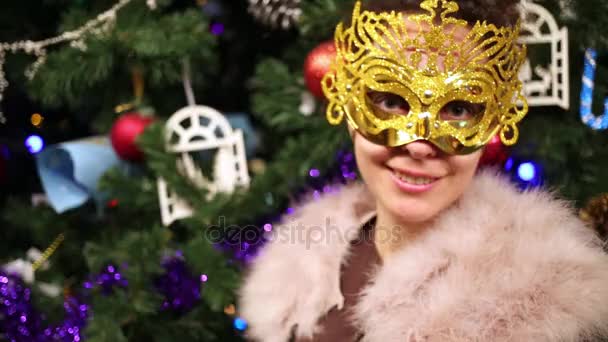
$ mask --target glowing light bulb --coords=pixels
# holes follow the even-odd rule
[[[36,135],[31,135],[27,137],[25,141],[25,145],[28,150],[31,154],[35,154],[40,152],[44,147],[44,141],[40,136]]]
[[[511,171],[513,168],[514,164],[514,160],[513,158],[509,158],[506,162],[504,167],[506,171]]]
[[[41,114],[37,113],[35,113],[31,115],[30,120],[31,124],[36,127],[39,127],[42,123],[44,119],[44,118]]]
[[[235,318],[233,323],[234,327],[238,330],[243,331],[247,328],[247,322],[243,319],[239,317],[240,318]]]
[[[225,26],[221,23],[213,23],[210,29],[211,33],[217,36],[221,35],[223,34],[225,30]]]
[[[537,174],[537,170],[535,165],[534,164],[530,162],[525,162],[527,163],[522,163],[518,168],[517,174],[520,179],[527,182],[531,181],[535,178]]]

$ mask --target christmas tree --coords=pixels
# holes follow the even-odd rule
[[[263,244],[265,235],[303,192],[319,194],[356,177],[347,131],[328,125],[320,82],[335,55],[332,38],[336,23],[347,18],[355,1],[335,0],[234,1],[122,0],[71,1],[51,0],[36,5],[26,2],[3,4],[1,41],[0,60],[10,85],[5,92],[2,107],[7,120],[2,128],[0,178],[8,196],[2,201],[1,265],[0,285],[15,296],[10,304],[0,308],[0,338],[28,341],[78,340],[107,341],[239,340],[245,325],[234,306],[242,272]],[[581,95],[593,98],[592,112],[602,113],[606,70],[602,54],[608,47],[602,33],[606,19],[600,14],[608,6],[599,0],[536,2],[556,19],[557,31],[542,31],[557,40],[560,28],[568,27],[568,38],[556,49],[529,44],[530,84],[542,85],[542,75],[560,79],[561,90],[550,104],[532,104],[517,146],[508,150],[497,141],[488,151],[484,162],[500,167],[524,187],[541,185],[553,187],[581,208],[594,197],[584,216],[597,228],[605,224],[607,202],[600,197],[608,188],[604,175],[608,167],[608,138],[601,120],[581,121]],[[221,111],[235,128],[239,119],[251,120],[255,129],[243,124],[250,181],[242,181],[227,192],[217,191],[207,183],[219,163],[212,155],[222,148],[180,150],[168,134],[172,117],[180,108],[206,105]],[[166,191],[188,205],[181,218],[161,216],[160,178]],[[30,158],[18,149],[27,132],[41,135],[51,147]],[[596,89],[583,89],[582,76],[586,58],[598,67],[585,73],[599,82]],[[569,66],[567,77],[551,69],[556,51],[561,51],[559,66]],[[80,174],[102,173],[92,188],[85,186]],[[31,194],[45,191],[48,204],[33,205]],[[198,110],[189,125],[208,126]],[[531,98],[552,92],[545,86],[530,91]],[[226,179],[225,172],[236,172],[234,166],[215,171],[216,178]],[[25,257],[30,246],[49,253]],[[112,152],[110,157],[87,156],[87,151]],[[29,140],[28,148],[37,153],[40,140]],[[538,14],[532,13],[524,21],[537,22]],[[26,159],[21,169],[8,165]],[[588,48],[601,52],[594,59]]]
[[[245,97],[238,98],[245,74],[232,58],[243,57],[242,52],[226,59],[233,65],[219,62],[222,55],[235,52],[227,37],[253,26],[251,21],[223,30],[225,26],[247,18],[246,7],[236,13],[227,13],[230,7],[186,1],[122,1],[81,2],[50,1],[36,6],[23,3],[5,4],[2,17],[8,29],[3,35],[6,78],[9,82],[3,106],[7,127],[36,134],[26,141],[31,152],[38,152],[45,139],[48,147],[35,157],[40,175],[34,175],[36,182],[15,175],[15,166],[8,165],[7,182],[21,181],[33,190],[10,189],[14,196],[3,201],[2,275],[3,295],[12,300],[2,307],[0,339],[24,341],[41,340],[86,340],[113,341],[140,340],[238,340],[231,311],[239,276],[238,263],[231,253],[209,242],[203,231],[204,223],[196,221],[165,227],[161,222],[156,184],[159,174],[175,172],[176,157],[164,153],[161,131],[167,117],[188,103],[184,86],[200,101],[210,105],[227,102],[220,94],[232,92],[236,97],[221,109],[225,111],[244,109]],[[30,195],[46,190],[48,204],[32,206]],[[9,141],[6,163],[15,162],[22,151]],[[147,126],[150,132],[145,147],[137,146],[135,140]],[[33,256],[28,260],[26,253],[31,246],[49,253]],[[32,24],[26,32],[18,31],[22,21]],[[31,14],[46,11],[51,19]],[[201,193],[193,192],[199,202],[205,198]],[[106,174],[89,183],[93,174]],[[151,156],[144,157],[141,150],[147,150]],[[28,109],[19,107],[19,103],[27,103]],[[14,137],[22,141],[25,132]]]

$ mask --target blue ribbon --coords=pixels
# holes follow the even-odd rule
[[[48,147],[36,155],[36,166],[44,189],[50,204],[57,213],[62,213],[70,209],[79,207],[90,199],[96,200],[99,209],[103,208],[101,203],[107,198],[98,189],[98,182],[102,175],[111,168],[122,163],[112,148],[108,138],[104,137],[95,137],[86,139],[62,143]]]

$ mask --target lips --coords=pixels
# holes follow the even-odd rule
[[[436,179],[437,178],[422,176],[424,177],[416,176],[412,176],[408,174],[400,172],[401,171],[394,170],[394,175],[402,181],[410,184],[417,185],[425,185],[433,183]]]
[[[437,177],[427,174],[419,172],[407,170],[402,170],[394,169],[390,168],[394,182],[399,189],[405,192],[412,193],[420,193],[428,191],[432,189],[441,177]]]

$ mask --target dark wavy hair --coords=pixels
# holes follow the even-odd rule
[[[514,26],[520,17],[519,4],[520,0],[455,0],[458,4],[460,8],[455,17],[471,22],[480,21],[485,21],[499,26]],[[423,0],[367,0],[362,3],[363,10],[364,9],[376,12],[391,11],[420,11],[420,4]]]

